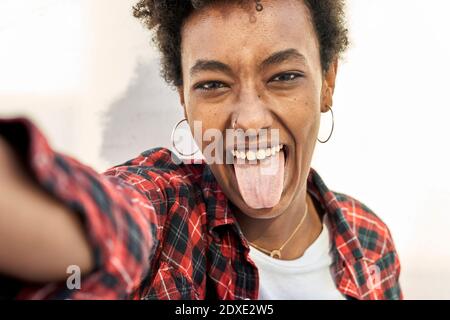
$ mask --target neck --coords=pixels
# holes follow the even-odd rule
[[[291,260],[302,256],[304,252],[317,237],[322,229],[322,224],[321,219],[305,187],[298,195],[289,208],[277,217],[270,219],[255,219],[241,213],[236,216],[243,233],[248,241],[258,246],[267,250],[274,250],[279,249],[292,234],[295,230],[301,221],[307,205],[309,212],[300,228],[297,230],[291,240],[287,243],[282,252],[282,260]]]

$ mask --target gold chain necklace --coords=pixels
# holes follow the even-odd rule
[[[270,257],[280,259],[282,258],[281,252],[287,244],[290,241],[300,228],[304,222],[308,213],[308,205],[306,204],[305,212],[300,222],[289,238],[287,239],[279,249],[272,250],[268,250],[261,247],[249,241],[248,242],[250,245],[259,250],[265,253],[270,255]]]

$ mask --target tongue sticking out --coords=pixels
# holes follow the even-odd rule
[[[258,160],[258,163],[254,164],[241,164],[235,160],[234,167],[240,192],[244,200],[248,206],[254,209],[269,208],[276,206],[280,200],[283,188],[284,176],[284,169],[285,161],[284,152],[281,151],[263,160]]]

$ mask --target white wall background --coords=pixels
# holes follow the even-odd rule
[[[336,130],[333,139],[326,145],[317,148],[313,164],[331,188],[354,196],[367,204],[390,226],[403,264],[402,283],[406,299],[450,299],[450,186],[449,153],[450,121],[449,83],[450,67],[449,18],[450,2],[443,0],[349,0],[348,14],[352,45],[340,68],[335,104]],[[150,46],[150,35],[131,15],[132,0],[0,0],[0,117],[23,115],[34,120],[46,134],[55,148],[75,156],[98,170],[129,159],[141,151],[157,146],[169,146],[171,128],[182,116],[176,94],[166,87],[158,74],[157,54]]]

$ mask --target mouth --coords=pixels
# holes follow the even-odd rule
[[[233,162],[230,166],[236,184],[243,200],[250,208],[257,209],[270,208],[275,206],[280,200],[288,174],[287,166],[289,158],[289,147],[285,144],[279,144],[267,148],[254,150],[241,148],[236,148],[229,151],[233,158]],[[269,175],[262,174],[263,168],[269,168],[273,172]]]

